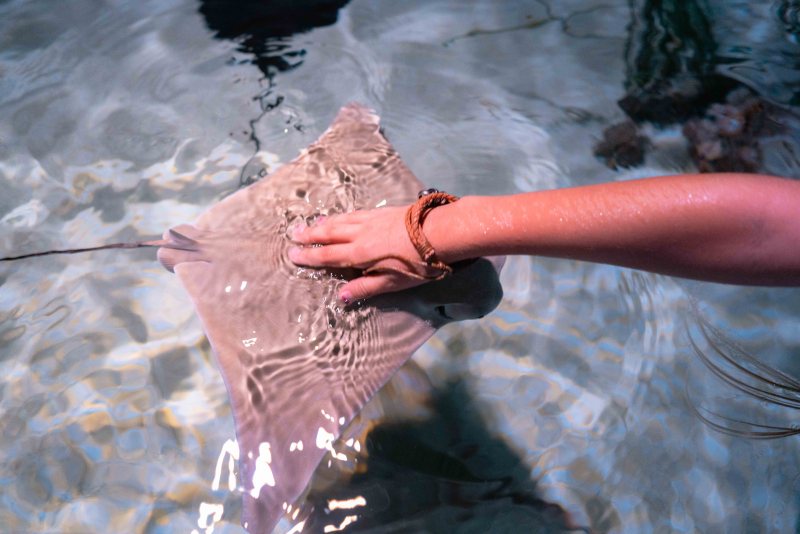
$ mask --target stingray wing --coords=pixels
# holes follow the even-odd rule
[[[350,311],[340,308],[335,297],[336,281],[325,274],[296,268],[288,261],[286,229],[294,217],[305,216],[341,204],[337,209],[371,207],[385,200],[387,204],[410,203],[421,186],[379,131],[378,116],[359,105],[345,106],[329,129],[299,157],[260,182],[230,196],[206,211],[194,225],[183,225],[167,232],[164,237],[175,244],[159,250],[159,260],[175,271],[191,298],[215,353],[226,384],[234,414],[239,452],[239,478],[244,500],[243,525],[252,532],[270,532],[286,509],[298,499],[325,453],[339,454],[332,448],[342,429],[427,338],[448,319],[442,311],[447,304],[461,301],[479,317],[497,305],[501,292],[497,277],[499,265],[480,260],[442,284],[429,284],[416,290],[385,296],[368,305]]]

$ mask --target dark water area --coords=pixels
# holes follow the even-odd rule
[[[336,23],[339,10],[347,4],[349,0],[318,0],[261,2],[253,0],[239,0],[234,3],[223,0],[201,0],[199,10],[209,28],[213,31],[216,38],[229,40],[237,44],[237,50],[245,55],[241,62],[256,65],[263,74],[262,89],[254,98],[259,103],[261,113],[250,121],[250,138],[257,152],[261,147],[261,143],[255,132],[255,125],[266,113],[279,106],[285,97],[274,92],[275,75],[301,66],[307,50],[296,45],[297,36],[318,27],[330,26]],[[264,170],[257,165],[245,165],[240,176],[239,187],[246,186],[265,176]],[[302,124],[293,124],[294,128],[302,129]]]
[[[320,491],[311,491],[307,502],[314,504],[314,511],[305,525],[313,532],[322,530],[326,524],[343,524],[351,510],[330,510],[329,501],[339,499],[344,501],[353,495],[363,496],[370,506],[348,530],[355,532],[449,532],[455,524],[464,532],[588,532],[588,528],[576,528],[562,508],[541,499],[523,461],[508,445],[488,431],[471,402],[471,397],[463,384],[449,383],[437,391],[433,399],[429,417],[421,420],[381,424],[371,430],[365,439],[366,451],[362,467],[347,480]],[[613,525],[615,518],[592,518],[596,529]]]
[[[315,28],[333,25],[337,20],[339,10],[345,6],[349,0],[307,0],[301,1],[283,0],[264,2],[249,0],[238,0],[234,2],[222,0],[201,0],[199,10],[206,22],[217,38],[231,40],[237,43],[239,51],[253,55],[252,61],[269,79],[278,72],[283,72],[300,66],[305,52],[303,48],[293,48],[294,41],[292,37],[309,31]]]

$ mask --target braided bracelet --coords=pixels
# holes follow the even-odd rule
[[[419,192],[417,202],[408,208],[405,218],[406,229],[412,243],[422,259],[429,267],[439,270],[440,274],[433,279],[441,279],[453,272],[453,268],[438,258],[434,249],[424,234],[422,228],[425,220],[430,211],[437,207],[452,203],[458,200],[456,196],[431,188]]]
[[[420,280],[431,281],[440,280],[453,273],[453,268],[437,258],[435,251],[425,236],[422,230],[422,225],[431,209],[457,201],[458,197],[433,189],[426,189],[419,193],[417,202],[408,208],[405,218],[406,230],[413,245],[423,261],[408,258],[394,254],[390,254],[372,259],[373,266],[364,270],[361,274],[366,275],[384,273],[395,273]],[[375,265],[386,259],[393,259],[399,261],[404,267],[384,266]],[[427,269],[436,269],[438,274],[428,274]]]

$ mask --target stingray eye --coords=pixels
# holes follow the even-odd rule
[[[439,315],[441,317],[450,320],[454,319],[453,318],[447,315],[445,305],[435,306],[435,310]]]

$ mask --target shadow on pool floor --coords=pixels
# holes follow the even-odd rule
[[[537,495],[536,483],[530,479],[529,470],[515,452],[488,431],[463,384],[453,381],[434,393],[430,418],[420,421],[377,425],[366,437],[367,452],[350,480],[321,490],[312,489],[306,502],[315,508],[305,525],[312,532],[322,531],[325,525],[342,526],[351,514],[358,518],[347,526],[347,531],[370,532],[455,532],[459,533],[514,532],[582,532],[590,529],[575,526],[562,508],[547,502]],[[343,502],[361,496],[367,504],[356,509],[329,509],[330,500]],[[619,525],[617,515],[611,511],[592,530],[603,533]]]

